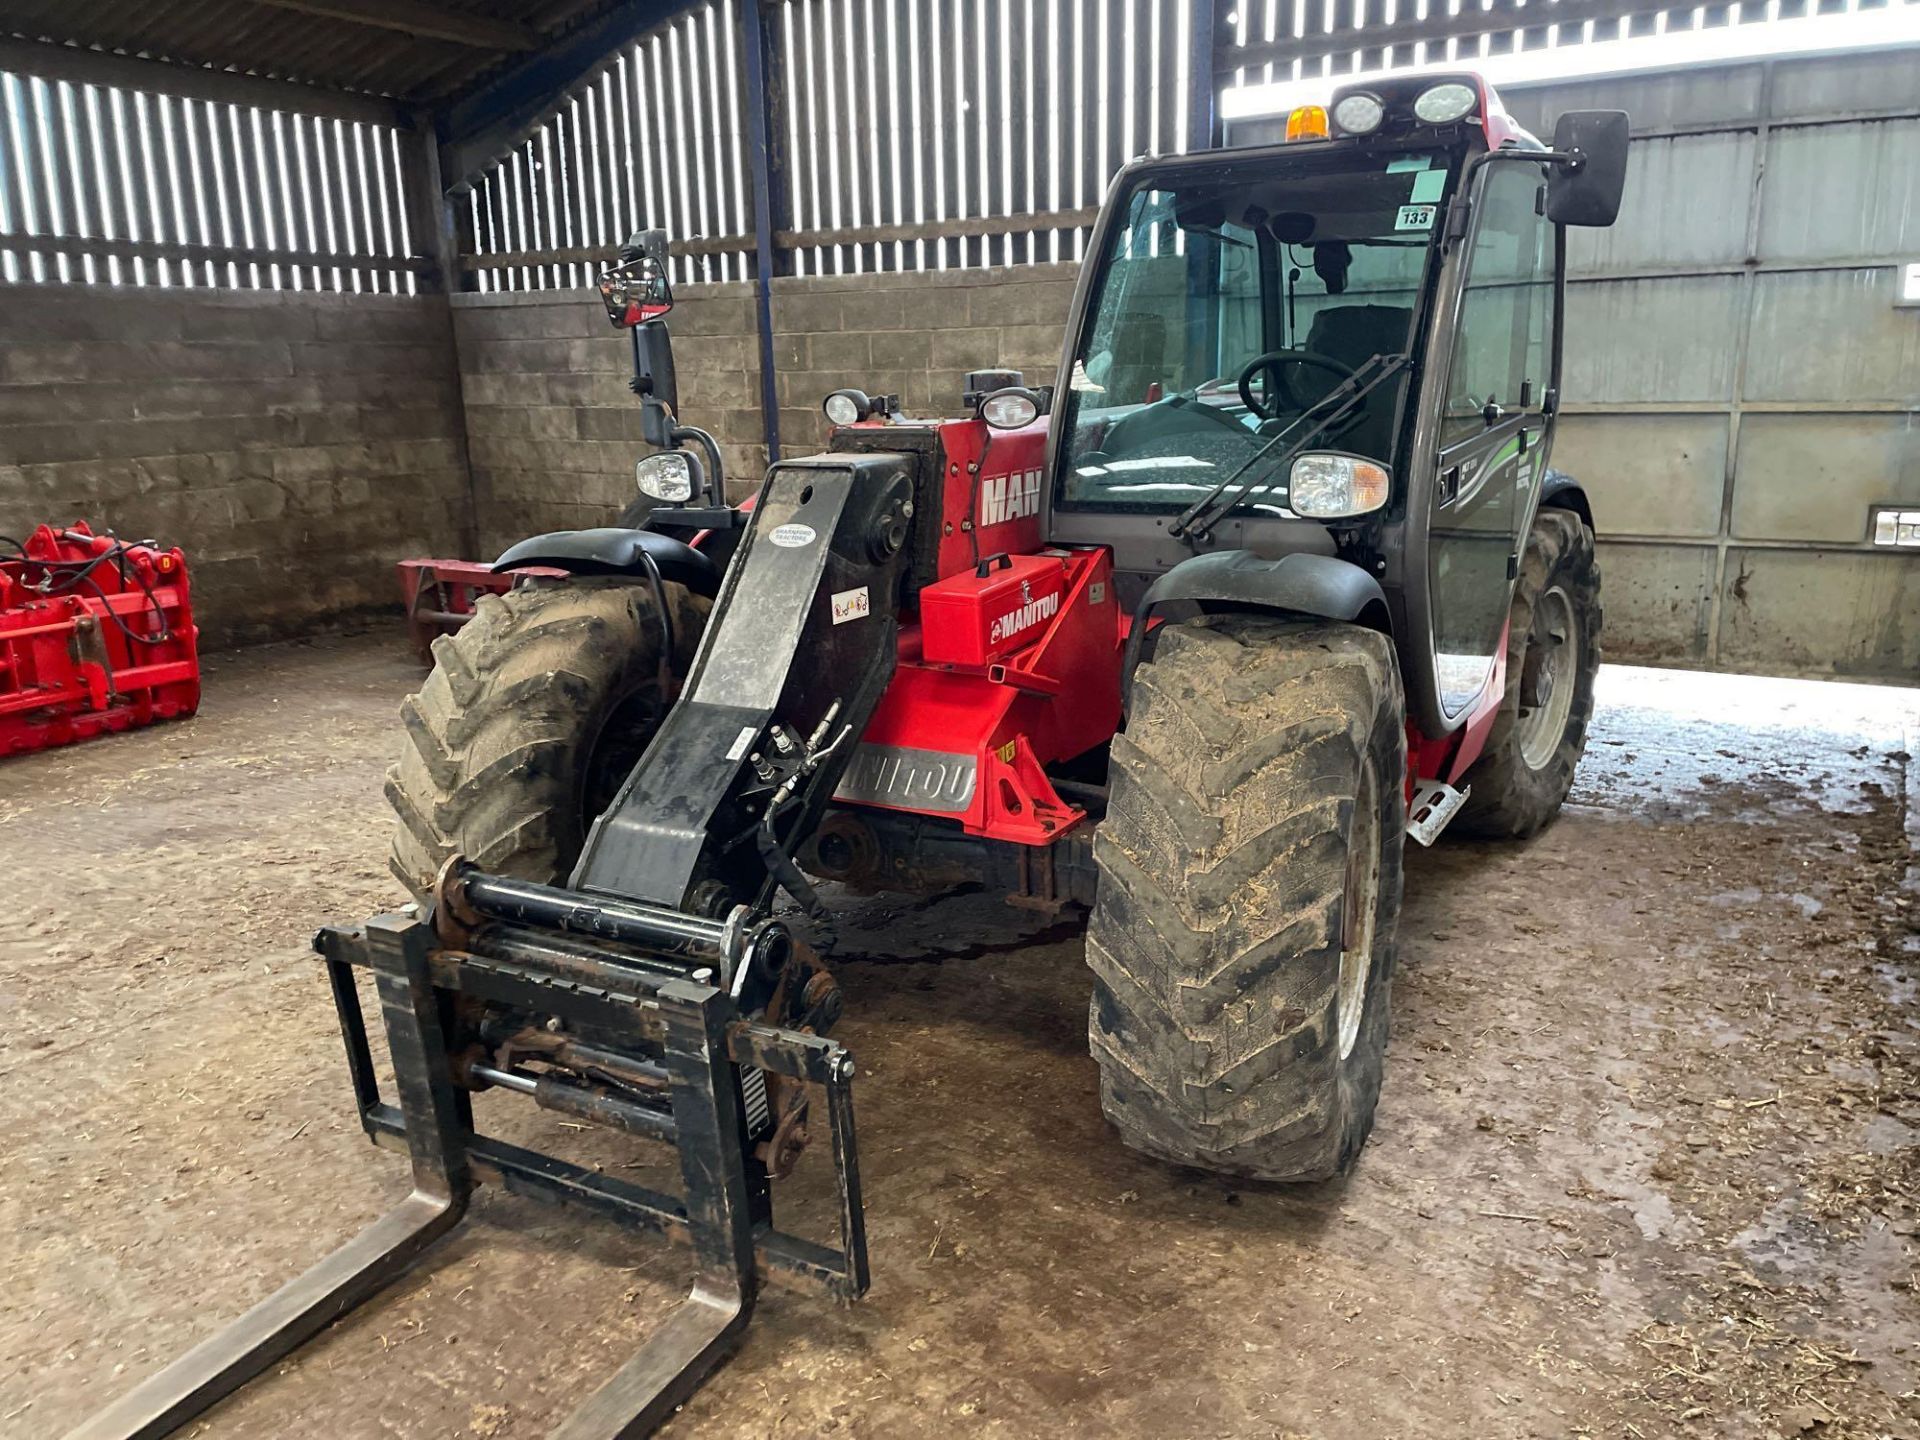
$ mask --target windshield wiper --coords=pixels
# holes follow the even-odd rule
[[[1281,454],[1273,469],[1277,475],[1280,465],[1339,421],[1343,420],[1365,396],[1410,363],[1410,355],[1375,353],[1311,409],[1294,420],[1178,516],[1167,532],[1174,537],[1190,535],[1203,540],[1215,525],[1257,492],[1273,485],[1272,475],[1250,479],[1221,504],[1221,498],[1236,480],[1273,451],[1299,427],[1318,413],[1326,412],[1323,419]]]

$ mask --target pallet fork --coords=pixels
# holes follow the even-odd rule
[[[691,1294],[644,1347],[555,1433],[562,1440],[609,1440],[651,1433],[736,1344],[752,1313],[761,1268],[797,1271],[849,1299],[866,1291],[868,1274],[851,1102],[852,1057],[824,1034],[841,1008],[834,980],[770,912],[781,887],[812,911],[820,902],[784,847],[824,810],[897,663],[898,615],[890,611],[856,632],[833,618],[846,597],[896,594],[909,561],[914,469],[905,456],[877,454],[814,457],[775,464],[720,587],[687,680],[611,803],[593,820],[567,888],[483,873],[457,854],[444,860],[423,911],[320,932],[363,1125],[376,1142],[406,1149],[413,1160],[414,1194],[369,1231],[74,1432],[73,1440],[166,1436],[379,1289],[461,1216],[477,1181],[595,1210],[627,1225],[689,1238],[698,1268]],[[519,1091],[544,1108],[677,1147],[684,1184],[677,1199],[474,1132],[470,1093],[487,1087]],[[839,1200],[837,1249],[776,1229],[769,1188],[805,1147],[811,1092],[824,1093]],[[378,1095],[353,969],[374,973],[399,1092],[397,1109]],[[693,573],[714,568],[670,536],[606,532]],[[662,602],[663,651],[675,649]]]
[[[328,971],[362,1126],[377,1144],[409,1153],[414,1187],[408,1197],[356,1238],[70,1433],[68,1440],[143,1440],[172,1433],[379,1291],[463,1217],[476,1183],[494,1182],[517,1194],[591,1210],[627,1226],[689,1240],[697,1266],[691,1292],[640,1350],[554,1432],[555,1440],[623,1440],[652,1433],[737,1346],[754,1310],[762,1270],[796,1271],[848,1299],[866,1291],[868,1270],[851,1101],[852,1058],[841,1044],[810,1033],[743,1019],[736,996],[749,970],[789,942],[778,922],[742,926],[477,875],[468,868],[459,891],[465,924],[395,913],[353,927],[323,928],[313,942]],[[491,1086],[528,1093],[539,1105],[677,1146],[685,1190],[676,1198],[475,1132],[470,1091]],[[764,1144],[769,1118],[759,1080],[767,1074],[824,1091],[838,1192],[838,1247],[826,1246],[774,1228]],[[580,1082],[554,1070],[495,1069],[460,1048],[464,1022],[477,1002],[548,1017],[560,1034],[591,1036],[589,1074],[653,1082],[654,1088]],[[353,970],[373,973],[396,1080],[398,1106],[381,1098]],[[651,944],[652,956],[618,945]]]

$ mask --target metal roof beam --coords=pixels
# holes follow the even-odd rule
[[[540,34],[525,25],[442,8],[419,0],[252,0],[255,4],[395,31],[419,38],[447,41],[493,52],[530,52],[541,46]]]
[[[273,80],[186,64],[140,59],[66,45],[0,38],[0,70],[86,84],[162,93],[186,98],[307,114],[351,122],[381,125],[403,125],[407,121],[398,107],[381,99],[340,92],[291,81]]]

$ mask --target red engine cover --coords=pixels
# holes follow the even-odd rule
[[[1065,552],[1056,554],[991,556],[981,562],[976,570],[923,587],[920,596],[923,659],[928,663],[981,666],[1033,643],[1059,611],[1068,578]]]
[[[1099,548],[1023,557],[1062,577],[1052,616],[1013,636],[1002,656],[975,664],[935,660],[925,649],[928,627],[907,625],[902,629],[900,666],[865,732],[839,796],[842,801],[919,812],[955,821],[968,833],[1025,844],[1048,844],[1085,819],[1085,811],[1060,799],[1043,767],[1081,754],[1112,737],[1120,718],[1119,662],[1127,629],[1112,588],[1110,553]],[[977,600],[956,607],[949,634],[988,647],[993,619],[1009,612],[980,606]],[[970,573],[941,586],[1009,585],[996,571],[985,583]]]
[[[977,418],[874,423],[837,430],[835,444],[923,449],[938,467],[940,534],[934,571],[902,618],[898,669],[867,727],[836,796],[839,803],[913,812],[957,823],[966,833],[1027,845],[1047,845],[1085,820],[1086,812],[1059,796],[1044,768],[1079,755],[1111,739],[1121,719],[1119,673],[1128,622],[1112,586],[1111,553],[1104,548],[1047,548],[1041,519],[1047,422],[996,434]]]
[[[18,553],[0,553],[0,755],[35,750],[194,713],[200,695],[200,676],[184,555],[177,549],[164,550],[93,535],[83,523],[59,529],[43,525],[34,530]]]

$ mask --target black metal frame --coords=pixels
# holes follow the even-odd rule
[[[491,1182],[529,1198],[583,1207],[628,1226],[689,1240],[697,1265],[692,1290],[639,1351],[554,1432],[556,1440],[620,1440],[652,1433],[736,1347],[752,1315],[763,1271],[777,1268],[810,1277],[848,1299],[865,1292],[869,1276],[852,1110],[850,1054],[835,1041],[744,1019],[730,995],[669,962],[646,963],[608,951],[600,962],[568,961],[534,933],[499,924],[473,937],[471,949],[441,948],[429,924],[407,915],[383,915],[358,928],[324,928],[314,940],[328,971],[361,1124],[376,1143],[411,1155],[413,1192],[365,1232],[72,1432],[68,1440],[140,1440],[167,1435],[235,1390],[389,1283],[464,1215],[476,1183]],[[659,1053],[671,1112],[598,1095],[603,1118],[631,1133],[677,1145],[685,1192],[677,1198],[474,1132],[470,1093],[458,1083],[456,1006],[462,997],[513,1007]],[[839,1200],[839,1245],[827,1246],[775,1228],[767,1172],[753,1152],[739,1079],[744,1067],[823,1087]],[[396,1079],[397,1106],[381,1097],[354,968],[374,975]],[[533,1098],[558,1108],[571,1088],[542,1078]]]

